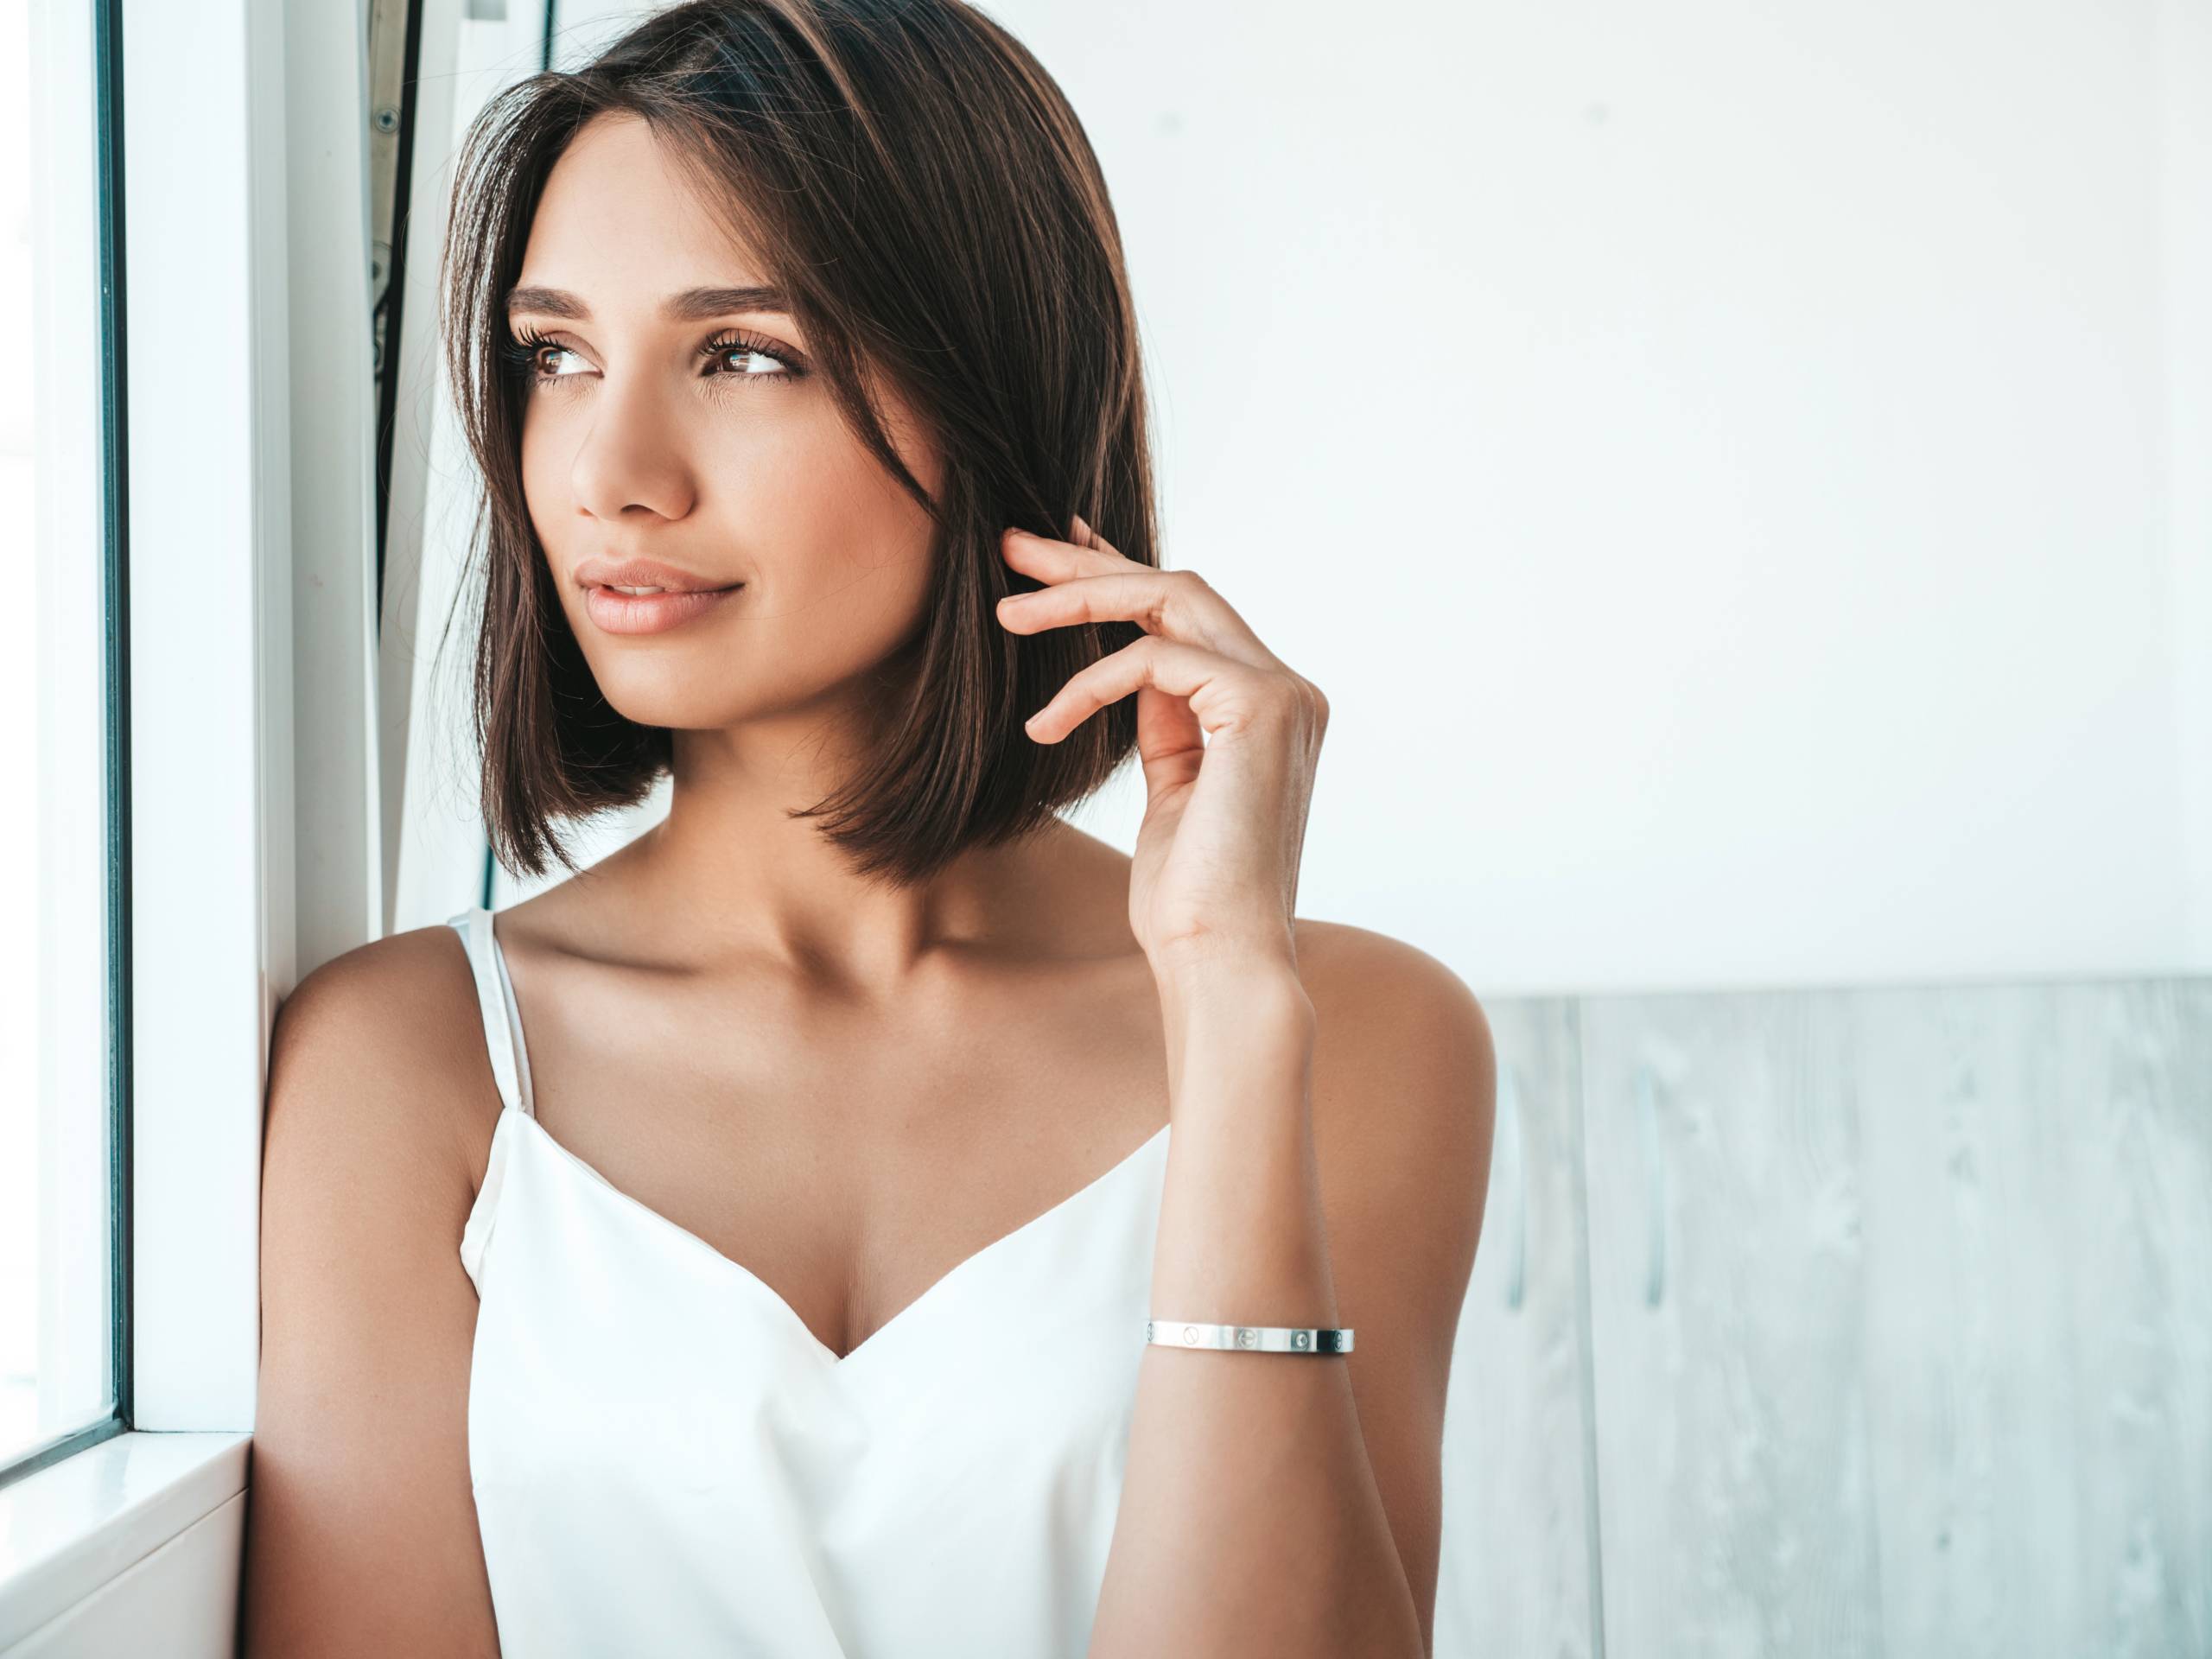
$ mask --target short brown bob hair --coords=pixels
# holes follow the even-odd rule
[[[1077,512],[1130,559],[1157,565],[1153,470],[1137,330],[1116,221],[1096,157],[1065,96],[1033,55],[998,23],[960,0],[688,0],[644,19],[582,69],[537,74],[505,88],[479,114],[461,149],[440,283],[440,322],[461,427],[486,485],[469,550],[482,552],[480,620],[472,686],[485,824],[493,853],[510,871],[541,874],[552,857],[578,871],[554,823],[640,803],[673,762],[671,731],[623,717],[603,697],[564,615],[524,500],[519,460],[523,387],[506,336],[505,296],[517,280],[532,215],[554,162],[586,122],[606,111],[641,116],[784,293],[819,372],[853,430],[931,517],[938,582],[916,632],[883,665],[865,760],[832,796],[791,815],[817,817],[860,871],[899,884],[920,880],[969,847],[1015,838],[1101,786],[1135,746],[1135,698],[1102,709],[1057,744],[1035,744],[1020,726],[1084,665],[1141,637],[1136,624],[1116,621],[1016,637],[995,624],[997,599],[1038,585],[1006,565],[999,544],[1007,525],[1065,538]],[[867,388],[878,375],[896,387],[944,461],[944,498],[933,500],[897,456]]]

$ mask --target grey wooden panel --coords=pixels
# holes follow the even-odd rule
[[[1853,1656],[1882,1650],[1881,1594],[1863,1363],[1866,1292],[1859,1224],[1859,1152],[1837,997],[1819,993],[1592,998],[1581,1004],[1604,1637],[1615,1656]]]
[[[2212,984],[2145,982],[1859,992],[1850,1003],[1867,1198],[1869,1383],[1887,1644],[1895,1654],[2163,1656],[2212,1654]]]
[[[2096,1617],[2082,1650],[2113,1656],[2212,1656],[2212,982],[2145,982],[2106,986],[2088,1001],[2069,1001],[2055,1051],[2064,1097],[2077,1105],[2068,1232],[2073,1257],[2076,1453],[2087,1603]]]
[[[1442,1533],[1433,1652],[1438,1659],[1574,1659],[1603,1654],[1594,1618],[1594,1582],[1579,1081],[1573,1004],[1562,1001],[1484,1001],[1498,1052],[1500,1100],[1482,1236],[1458,1330],[1445,1426]]]

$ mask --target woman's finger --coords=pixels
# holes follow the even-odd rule
[[[1156,569],[1122,554],[1079,518],[1074,519],[1077,537],[1089,537],[1089,542],[1058,539],[1010,527],[1001,536],[1001,550],[1007,560],[1016,570],[1046,582],[1062,581],[1072,576]]]
[[[1025,722],[1025,728],[1038,742],[1056,742],[1097,710],[1146,687],[1185,699],[1207,734],[1278,715],[1311,715],[1318,729],[1327,717],[1316,690],[1289,671],[1255,664],[1179,640],[1151,634],[1079,670],[1046,705]]]
[[[1134,621],[1148,633],[1200,646],[1264,668],[1282,666],[1232,606],[1192,570],[1160,571],[1123,561],[1121,569],[1103,574],[1071,576],[1038,590],[1007,596],[997,606],[1000,620],[1012,632],[1028,633],[1054,627],[1113,620]]]

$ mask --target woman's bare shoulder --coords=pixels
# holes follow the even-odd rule
[[[350,950],[314,969],[279,1004],[271,1039],[268,1102],[270,1126],[287,1114],[305,1134],[398,1137],[425,1165],[470,1167],[487,1146],[499,1106],[470,969],[459,934],[443,923],[410,930]]]
[[[1436,1020],[1469,1036],[1486,1023],[1477,997],[1450,965],[1412,943],[1357,925],[1298,917],[1293,927],[1301,979],[1318,1005],[1325,997],[1343,1024],[1389,1017],[1393,1013],[1419,1020]]]
[[[1294,927],[1299,972],[1317,1014],[1314,1085],[1317,1128],[1371,1148],[1379,1135],[1395,1139],[1416,1168],[1433,1169],[1440,1146],[1451,1148],[1450,1176],[1465,1176],[1469,1158],[1486,1160],[1491,1141],[1497,1062],[1487,1015],[1472,989],[1447,963],[1413,944],[1363,926],[1298,918]]]

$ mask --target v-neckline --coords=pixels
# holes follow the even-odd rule
[[[702,1251],[760,1296],[800,1336],[820,1361],[833,1371],[842,1371],[881,1346],[887,1336],[912,1323],[957,1281],[1100,1192],[1146,1161],[1147,1154],[1168,1138],[1173,1122],[1162,1126],[1109,1168],[1052,1206],[962,1258],[842,1356],[822,1340],[781,1292],[712,1243],[613,1182],[601,1171],[553,1136],[532,1114],[511,1103],[502,1109],[501,1125],[512,1118],[524,1123],[537,1140],[626,1206],[637,1211],[647,1224]]]
[[[765,1300],[798,1332],[821,1362],[834,1371],[842,1371],[875,1349],[887,1335],[981,1264],[1052,1222],[1142,1163],[1152,1150],[1167,1139],[1172,1123],[1164,1123],[1139,1146],[1099,1175],[1033,1218],[995,1238],[957,1262],[844,1355],[840,1355],[815,1332],[780,1291],[712,1243],[624,1189],[545,1129],[533,1109],[510,1099],[502,1109],[500,1128],[510,1116],[523,1120],[537,1140],[654,1226],[704,1252]],[[484,934],[490,949],[494,980],[515,1015],[512,1036],[518,1076],[528,1077],[527,1041],[504,949],[495,928],[496,912],[480,905],[485,915]]]

